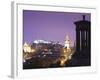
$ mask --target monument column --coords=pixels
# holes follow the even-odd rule
[[[88,31],[86,29],[86,46],[88,49]]]
[[[76,49],[75,53],[73,57],[75,57],[73,58],[77,60],[76,66],[77,65],[91,65],[91,27],[90,23],[91,25],[90,21],[86,20],[85,21],[85,17],[83,14],[83,20],[81,20],[74,22],[76,29]]]
[[[90,50],[90,46],[91,40],[90,41],[91,37],[91,33],[90,29],[91,31],[90,26],[90,21],[85,20],[85,16],[83,14],[83,20],[82,20],[75,22],[76,28],[76,52],[82,51],[81,52],[85,50],[85,51]]]
[[[77,30],[76,28],[76,44],[77,46],[76,47],[77,51],[80,51],[80,30]]]
[[[85,30],[82,30],[81,33],[81,48],[82,50],[85,49],[85,45],[86,47],[85,42],[86,44],[85,35]]]

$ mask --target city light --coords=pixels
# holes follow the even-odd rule
[[[27,53],[35,52],[35,49],[31,49],[31,47],[29,46],[30,45],[25,42],[24,45],[24,49],[23,49],[25,53],[29,52]]]
[[[64,60],[61,60],[60,66],[64,66],[65,62]]]
[[[67,35],[65,38],[64,45],[58,43],[53,41],[53,42],[48,41],[44,40],[34,40],[33,44],[31,44],[31,46],[27,43],[25,41],[23,48],[24,57],[23,62],[26,63],[28,59],[29,60],[33,58],[36,58],[34,59],[39,58],[40,58],[40,62],[37,64],[41,64],[41,66],[44,65],[49,65],[53,63],[55,63],[55,64],[59,61],[60,61],[59,65],[63,67],[65,66],[67,61],[71,59],[73,54],[72,55],[70,44],[71,43],[69,38]],[[52,56],[55,56],[55,59],[53,60],[54,57]],[[60,55],[58,58],[57,55]],[[49,58],[50,60],[51,61],[48,60]],[[62,53],[61,51],[62,49]],[[43,64],[42,62],[43,60]],[[55,43],[57,44],[54,44]]]

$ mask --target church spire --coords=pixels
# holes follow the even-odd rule
[[[66,35],[65,40],[64,47],[68,49],[70,48],[70,42],[69,37],[70,36]]]

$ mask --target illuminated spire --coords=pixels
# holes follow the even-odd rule
[[[68,49],[70,48],[70,42],[68,34],[67,36],[66,34],[65,41],[64,47]]]

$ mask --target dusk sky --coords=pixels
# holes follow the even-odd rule
[[[81,20],[82,20],[82,15],[86,15],[86,20],[90,21],[90,17],[91,17],[89,13],[79,13],[59,12],[43,11],[26,10],[25,10],[23,10],[23,44],[24,42],[31,43],[35,40],[39,40],[41,39],[49,41],[58,41],[62,43],[63,44],[64,44],[65,36],[68,35],[70,39],[71,43],[71,45],[73,45],[76,39],[76,34],[75,27],[76,27],[74,23],[75,22]]]

